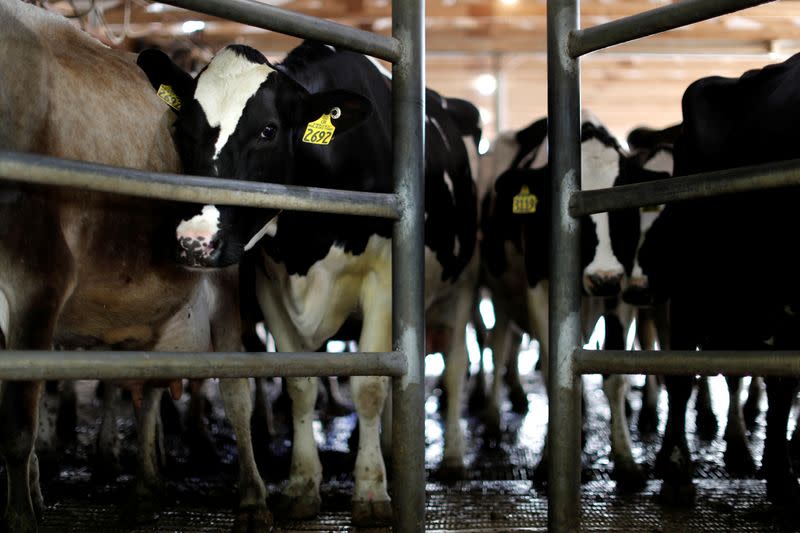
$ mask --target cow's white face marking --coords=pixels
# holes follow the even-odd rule
[[[615,148],[604,144],[598,139],[590,139],[582,143],[582,190],[593,190],[612,187],[615,180],[619,174],[619,154]],[[624,268],[614,254],[611,245],[608,213],[603,213],[590,215],[596,227],[598,242],[593,261],[586,267],[585,274],[591,274],[613,276],[624,275]]]
[[[646,170],[656,172],[665,172],[672,175],[674,162],[672,153],[667,150],[658,150],[645,164],[643,168]]]
[[[445,171],[443,174],[443,179],[449,191],[452,198],[454,198],[454,186],[451,178],[447,172]]]
[[[201,214],[196,215],[189,220],[182,220],[178,226],[176,232],[178,239],[185,238],[200,238],[210,240],[219,230],[219,225],[220,211],[213,205],[207,205],[202,208]]]
[[[195,97],[205,114],[210,127],[220,127],[219,135],[215,144],[214,160],[216,159],[230,137],[234,132],[247,102],[274,71],[269,65],[254,63],[232,50],[224,49],[214,57],[205,71],[201,73],[197,81]]]

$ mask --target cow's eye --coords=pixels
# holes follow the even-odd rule
[[[276,126],[271,124],[264,127],[260,134],[260,138],[263,140],[269,141],[275,138],[277,130]]]

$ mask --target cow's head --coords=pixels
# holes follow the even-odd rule
[[[668,145],[661,145],[653,148],[638,150],[624,161],[619,184],[626,184],[643,183],[672,177],[673,167],[672,147]],[[623,291],[623,299],[628,303],[639,306],[648,306],[653,304],[655,299],[650,288],[649,279],[647,274],[642,267],[639,258],[641,248],[647,233],[660,214],[663,206],[649,206],[640,209],[639,218],[639,229],[633,268],[626,286]]]
[[[282,71],[272,66],[261,53],[247,46],[233,45],[221,50],[194,79],[178,67],[162,52],[149,50],[140,54],[138,62],[156,89],[169,85],[180,103],[175,124],[176,142],[186,174],[285,184],[296,184],[295,167],[297,147],[307,133],[309,124],[328,114],[335,131],[332,140],[366,118],[371,111],[371,104],[363,96],[347,91],[334,90],[312,94]],[[243,252],[269,231],[276,213],[264,210],[209,205],[198,208],[194,215],[183,219],[176,229],[179,262],[198,267],[220,267],[238,262]]]

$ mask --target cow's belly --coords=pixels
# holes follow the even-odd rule
[[[375,297],[370,291],[378,291],[388,296],[387,301],[391,303],[392,278],[391,271],[391,239],[374,235],[370,239],[364,252],[355,256],[339,247],[332,247],[326,256],[312,265],[306,275],[288,275],[285,266],[266,257],[266,266],[279,292],[284,308],[306,346],[314,350],[337,333],[346,319],[360,311],[364,299]],[[453,282],[441,280],[442,269],[433,252],[425,247],[425,303],[427,308],[449,294],[453,287]]]
[[[63,309],[56,327],[54,341],[56,346],[63,349],[103,349],[148,350],[159,344],[167,343],[158,349],[170,351],[205,350],[209,347],[207,286],[200,273],[186,272],[186,276],[167,280],[160,277],[151,272],[134,278],[125,275],[104,277],[84,283],[79,282]],[[196,331],[196,338],[191,332]]]

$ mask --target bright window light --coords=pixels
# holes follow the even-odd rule
[[[485,96],[489,96],[495,92],[497,88],[497,80],[495,76],[489,73],[485,73],[478,76],[475,80],[473,84],[476,90],[481,94]]]
[[[205,22],[196,20],[190,20],[186,21],[182,24],[182,31],[187,34],[192,33],[203,30],[207,24]]]

